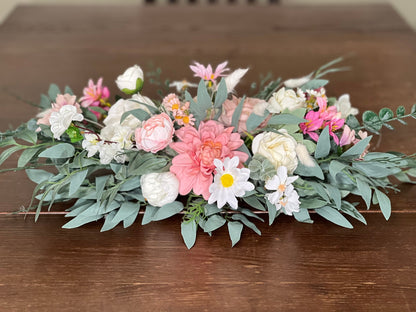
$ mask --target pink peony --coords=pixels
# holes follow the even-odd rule
[[[243,108],[240,117],[238,127],[238,132],[241,133],[247,132],[246,123],[249,117],[253,113],[253,109],[257,106],[266,101],[260,99],[254,98],[246,98],[243,104]],[[218,121],[222,123],[226,126],[231,126],[232,122],[232,117],[234,112],[241,100],[241,98],[238,98],[234,96],[231,100],[226,100],[223,104],[223,109],[222,114],[218,120]],[[259,128],[263,128],[267,125],[268,119],[267,119],[260,124]]]
[[[222,124],[212,120],[205,122],[201,122],[198,131],[193,127],[183,127],[176,131],[176,135],[180,140],[180,142],[170,143],[170,147],[180,154],[175,156],[172,161],[171,172],[175,173],[180,183],[178,192],[182,195],[186,195],[193,189],[194,193],[200,195],[201,193],[206,200],[210,195],[209,188],[213,180],[213,173],[215,169],[214,159],[218,159],[222,161],[227,157],[231,158],[235,156],[239,157],[240,161],[240,167],[248,158],[248,154],[236,150],[245,143],[241,139],[239,133],[232,133],[233,127],[224,128]]]
[[[49,119],[53,111],[54,112],[59,112],[62,107],[66,105],[68,105],[75,106],[77,109],[77,113],[82,113],[80,106],[76,101],[76,96],[74,95],[67,94],[61,95],[63,94],[58,94],[54,103],[51,104],[51,108],[44,111],[40,113],[37,117],[41,117],[38,119],[37,124],[50,125],[50,123]],[[40,131],[40,128],[38,128],[37,131]]]
[[[135,132],[136,147],[145,151],[155,153],[165,148],[171,143],[174,132],[174,129],[172,121],[169,116],[165,113],[161,113],[150,118],[143,123],[141,128],[137,128]]]

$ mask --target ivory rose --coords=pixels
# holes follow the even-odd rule
[[[173,125],[172,121],[169,116],[165,113],[161,113],[152,117],[144,122],[141,128],[137,128],[135,132],[136,147],[145,151],[155,153],[165,148],[171,143],[174,132],[175,131]]]
[[[262,110],[264,114],[264,105],[265,101],[260,99],[254,98],[246,98],[243,104],[243,108],[240,117],[238,127],[238,132],[243,133],[247,131],[246,123],[249,116],[253,113],[261,112]],[[223,110],[221,115],[218,121],[222,123],[227,126],[230,126],[232,123],[232,117],[234,112],[241,100],[242,99],[237,97],[233,96],[231,100],[226,100],[223,104]],[[259,127],[261,128],[266,126],[268,119],[262,122]]]
[[[141,91],[141,90],[143,86],[143,79],[144,81],[143,72],[139,65],[135,65],[131,67],[130,67],[121,75],[119,75],[115,82],[120,90],[127,94],[134,94]]]
[[[269,112],[274,113],[280,113],[284,110],[287,109],[291,111],[300,108],[305,107],[305,99],[297,95],[294,90],[287,90],[283,87],[276,92],[275,92],[269,100],[269,105],[267,108]]]
[[[159,207],[174,202],[178,195],[179,182],[175,174],[168,172],[161,173],[155,173],[145,174],[141,177],[140,181],[142,191],[145,198],[152,206]]]
[[[265,132],[261,133],[254,138],[252,144],[252,148],[253,154],[259,154],[265,157],[274,165],[276,169],[280,166],[283,166],[287,168],[288,173],[293,173],[296,168],[298,164],[298,160],[296,151],[297,143],[295,139],[288,134],[286,130],[283,129],[278,131],[281,133],[269,132]]]

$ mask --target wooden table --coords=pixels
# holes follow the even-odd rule
[[[0,311],[9,311],[314,311],[416,311],[416,221],[415,186],[402,185],[400,194],[392,195],[393,211],[390,221],[386,223],[379,211],[364,212],[368,226],[353,221],[354,231],[338,227],[313,215],[315,225],[301,224],[288,217],[279,218],[273,226],[261,225],[262,237],[244,229],[241,243],[231,249],[226,229],[218,230],[212,237],[199,233],[196,246],[187,252],[180,235],[180,217],[144,226],[137,224],[125,230],[119,227],[109,232],[99,233],[101,222],[73,230],[60,229],[66,221],[62,214],[64,205],[55,205],[53,213],[42,215],[36,224],[32,216],[10,215],[29,202],[33,185],[22,172],[0,175]],[[177,79],[190,78],[189,62],[216,63],[228,58],[231,68],[250,66],[251,70],[238,90],[242,93],[260,74],[269,71],[287,78],[299,76],[340,55],[354,54],[345,62],[353,71],[332,75],[328,93],[337,96],[349,92],[353,104],[362,110],[404,105],[409,109],[416,99],[416,36],[389,6],[335,7],[208,7],[85,7],[21,6],[0,27],[0,95],[1,101],[0,130],[17,126],[38,112],[11,94],[36,102],[40,93],[46,91],[49,83],[69,84],[79,95],[88,78],[104,77],[114,95],[117,91],[113,79],[127,67],[137,63],[146,68],[150,62],[163,68],[163,77]],[[397,125],[397,132],[384,131],[380,151],[395,150],[407,153],[416,152],[415,120],[411,120],[408,127]],[[143,93],[155,97],[155,88],[147,84]],[[12,167],[18,157],[14,157],[5,164]]]

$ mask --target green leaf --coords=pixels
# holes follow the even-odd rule
[[[399,106],[396,111],[397,118],[398,116],[399,118],[404,116],[405,114],[405,107],[403,106]]]
[[[27,129],[27,130],[22,131],[17,134],[16,137],[25,141],[29,143],[36,144],[37,140],[37,133],[33,131]]]
[[[357,209],[350,203],[346,201],[342,201],[342,204],[341,209],[344,213],[349,215],[361,222],[365,224],[367,224],[367,223],[365,219]]]
[[[325,188],[326,188],[330,197],[331,197],[335,204],[337,209],[340,209],[341,207],[341,194],[339,189],[334,186],[330,184],[325,184]]]
[[[377,162],[357,161],[352,164],[353,168],[357,169],[364,173],[366,175],[373,178],[382,178],[399,173],[401,169],[396,167],[390,168],[386,167],[386,163]]]
[[[85,179],[88,173],[88,170],[83,170],[72,175],[70,180],[69,195],[70,196],[74,194],[79,188]]]
[[[358,156],[362,154],[368,145],[371,139],[372,139],[372,135],[368,137],[361,140],[356,144],[343,153],[340,157],[342,158],[343,157]]]
[[[301,201],[300,208],[312,209],[316,209],[324,206],[327,205],[327,202],[323,200],[319,199],[315,197],[310,197],[308,198],[301,198],[300,201]]]
[[[197,226],[195,220],[193,220],[189,222],[182,221],[181,226],[181,234],[186,245],[188,249],[191,249],[195,243],[196,239],[197,230]]]
[[[375,112],[371,111],[365,111],[362,116],[363,121],[365,126],[377,130],[377,131],[381,129],[382,125],[382,122],[381,122],[379,117]]]
[[[29,179],[37,184],[50,180],[53,176],[54,178],[54,174],[51,173],[44,170],[38,169],[25,169],[26,173]]]
[[[313,158],[313,163],[314,161],[315,165],[314,167],[308,167],[299,162],[297,167],[295,171],[295,174],[302,176],[309,177],[316,177],[322,180],[324,180],[324,176],[322,170],[316,161]]]
[[[393,118],[394,118],[394,114],[392,110],[388,108],[381,108],[379,112],[379,117],[381,121],[385,122]]]
[[[206,217],[208,217],[212,215],[216,214],[222,211],[221,208],[220,210],[216,204],[206,204],[204,207],[204,213]]]
[[[74,95],[73,91],[72,90],[69,86],[65,86],[64,93],[72,95]]]
[[[312,90],[317,89],[326,85],[329,81],[324,79],[313,79],[303,85],[301,88],[304,91],[308,90]]]
[[[268,125],[280,125],[293,124],[297,124],[308,121],[303,118],[298,117],[292,114],[285,113],[283,114],[273,115],[268,122]]]
[[[136,219],[138,215],[139,211],[138,209],[137,211],[132,214],[124,219],[123,222],[123,227],[126,228],[132,225]]]
[[[243,201],[247,203],[250,207],[255,208],[260,210],[265,211],[265,207],[264,206],[256,197],[252,196],[250,197],[243,197]]]
[[[200,121],[204,120],[206,116],[206,110],[197,104],[187,90],[186,92],[185,90],[185,100],[189,102],[190,102],[190,111],[194,116],[196,119],[196,125],[198,126]]]
[[[301,208],[299,211],[300,212],[293,212],[293,215],[297,221],[305,223],[313,224],[313,220],[311,220],[308,210],[308,209]]]
[[[330,199],[325,189],[322,185],[326,185],[325,184],[311,181],[308,181],[308,182],[313,188],[317,193],[317,194],[321,196],[322,199],[329,203],[330,201]]]
[[[330,162],[329,168],[329,172],[334,179],[336,179],[336,175],[342,171],[343,169],[347,167],[347,164],[334,160]]]
[[[99,202],[103,194],[105,186],[107,182],[110,178],[112,176],[108,175],[105,175],[107,176],[100,176],[95,178],[96,194],[97,199]]]
[[[202,107],[204,111],[205,111],[211,107],[212,103],[210,95],[209,96],[208,91],[204,80],[201,79],[201,80],[198,86],[197,93],[197,101],[198,105]]]
[[[326,206],[320,208],[315,210],[317,214],[321,216],[331,222],[340,226],[347,228],[353,228],[353,227],[349,221],[339,212],[336,209]]]
[[[62,228],[69,229],[79,227],[87,223],[99,220],[100,219],[104,216],[102,215],[96,215],[88,216],[86,217],[82,215],[78,215],[78,216],[74,218],[70,221],[63,225]]]
[[[269,225],[272,225],[275,219],[276,219],[277,213],[277,207],[271,203],[270,202],[267,198],[266,200],[266,202],[269,218]]]
[[[317,143],[315,153],[315,157],[316,159],[325,157],[329,154],[331,145],[330,144],[329,128],[328,126],[323,129],[323,130],[320,135]]]
[[[221,78],[221,80],[218,86],[214,106],[215,108],[219,108],[223,106],[222,105],[227,98],[228,92],[227,94],[227,89],[226,84],[224,78]]]
[[[234,131],[237,132],[241,114],[242,112],[245,99],[245,96],[243,96],[243,97],[238,105],[234,111],[233,115],[232,116],[232,121],[231,126],[233,126],[234,127]]]
[[[232,243],[232,247],[233,247],[239,242],[243,228],[243,224],[239,223],[241,222],[233,221],[229,221],[227,225],[228,225],[228,230],[230,238]]]
[[[60,89],[59,88],[56,84],[51,84],[48,91],[48,95],[50,99],[54,102],[56,99],[57,95],[61,93]]]
[[[53,146],[45,150],[41,153],[40,153],[38,157],[53,158],[69,158],[73,156],[75,152],[75,150],[74,146],[68,143],[60,143],[58,144]]]
[[[411,109],[411,113],[414,117],[416,114],[416,104],[414,104]]]
[[[111,213],[105,215],[105,220],[103,225],[100,231],[101,232],[107,231],[112,229],[120,222],[114,222],[114,216],[116,215],[116,211],[112,211]]]
[[[246,123],[247,131],[250,132],[256,129],[268,116],[268,114],[263,115],[265,116],[260,116],[254,113],[251,113],[248,118],[247,122]]]
[[[121,185],[120,190],[122,192],[127,192],[136,189],[140,187],[140,176],[135,176],[137,177],[129,178],[128,180],[124,180],[122,183],[122,187]]]
[[[24,147],[22,146],[13,146],[8,149],[4,150],[0,156],[0,165],[6,160],[14,153],[17,151],[21,150]]]
[[[41,108],[46,110],[47,109],[51,108],[51,99],[47,96],[43,94],[41,94],[40,104],[39,105]]]
[[[39,148],[29,148],[24,150],[19,158],[18,163],[18,167],[24,167],[33,157],[41,148],[42,147],[37,147]]]
[[[374,197],[375,195],[377,199],[377,200],[384,217],[387,221],[390,218],[391,214],[391,204],[390,200],[387,195],[377,189],[375,189]]]
[[[371,194],[371,189],[367,183],[361,179],[358,178],[356,179],[357,183],[357,187],[358,191],[365,202],[367,207],[368,210],[371,204],[371,198],[372,192]]]
[[[165,219],[170,217],[182,211],[184,207],[182,203],[177,201],[171,203],[161,206],[163,207],[158,208],[154,215],[152,219],[152,221],[157,221]]]
[[[261,235],[261,234],[260,230],[256,227],[256,225],[247,219],[247,217],[241,214],[234,214],[232,217],[233,220],[242,222],[245,225],[251,229],[256,233],[259,235]]]
[[[144,216],[143,214],[142,223],[140,224],[144,225],[150,223],[152,220],[153,222],[153,216],[154,216],[156,212],[159,208],[149,205],[147,205],[145,211]]]
[[[348,115],[346,119],[346,124],[352,129],[354,129],[360,127],[360,124],[356,117],[353,115]]]
[[[211,232],[219,228],[225,224],[226,220],[221,216],[217,214],[213,214],[215,215],[210,216],[206,222],[204,227],[204,231],[207,232]]]
[[[146,120],[150,118],[150,114],[144,110],[142,109],[135,109],[130,111],[124,112],[120,120],[120,123],[122,123],[127,117],[131,115],[138,119],[138,120],[142,121]]]

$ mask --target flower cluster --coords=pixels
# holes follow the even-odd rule
[[[406,116],[404,107],[399,107],[396,118],[390,109],[383,108],[378,115],[370,111],[363,113],[363,126],[355,117],[359,111],[351,105],[349,94],[341,95],[338,99],[329,97],[324,86],[327,82],[318,76],[319,70],[301,78],[284,80],[271,80],[250,96],[238,97],[235,88],[249,70],[240,68],[228,73],[227,62],[223,62],[214,69],[196,62],[190,67],[196,77],[200,78],[199,84],[186,81],[177,81],[167,85],[176,88],[177,93],[168,93],[161,102],[142,95],[145,80],[143,71],[137,64],[129,68],[114,81],[124,96],[111,103],[109,87],[103,86],[102,77],[96,82],[90,79],[79,100],[68,87],[62,92],[53,84],[42,102],[43,111],[22,130],[12,132],[17,138],[32,142],[31,146],[19,145],[13,138],[5,142],[13,145],[10,153],[20,149],[26,150],[19,161],[19,168],[26,168],[30,178],[40,185],[34,197],[40,200],[37,212],[44,203],[52,204],[55,199],[62,201],[76,200],[68,215],[75,218],[63,226],[70,228],[105,217],[103,230],[109,230],[122,221],[125,227],[132,224],[143,207],[145,208],[142,224],[167,218],[179,212],[183,213],[181,232],[188,247],[194,245],[197,226],[210,233],[227,223],[233,245],[240,238],[242,227],[246,226],[259,233],[258,228],[248,218],[262,219],[257,215],[268,211],[270,225],[281,213],[305,222],[312,222],[308,210],[313,209],[319,215],[341,226],[352,227],[342,212],[363,222],[360,212],[344,198],[350,193],[361,195],[367,207],[373,202],[379,204],[386,219],[390,214],[390,200],[381,190],[394,187],[387,178],[392,175],[407,182],[415,172],[415,155],[406,156],[395,153],[373,153],[369,151],[371,137],[366,131],[378,133],[382,125],[390,128],[388,121],[416,116],[416,106]],[[57,167],[57,175],[36,168],[43,164]],[[192,96],[186,89],[197,87],[196,95]],[[38,158],[50,158],[48,162],[38,162]]]

